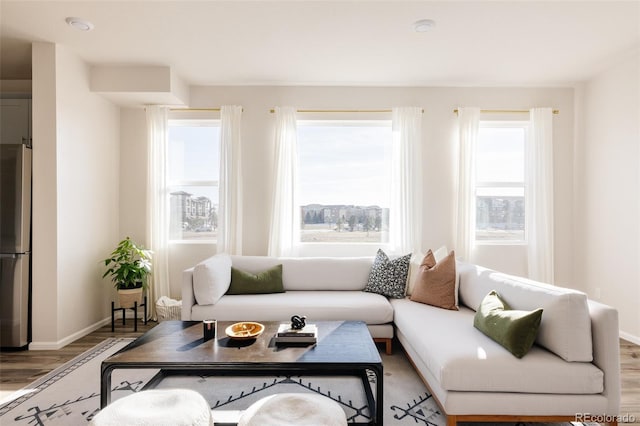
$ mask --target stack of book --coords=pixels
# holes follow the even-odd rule
[[[275,343],[300,343],[302,344],[317,343],[317,328],[315,324],[307,324],[303,329],[292,329],[289,324],[280,324],[277,332],[275,336]]]

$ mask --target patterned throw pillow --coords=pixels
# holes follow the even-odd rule
[[[410,254],[392,260],[379,248],[371,269],[367,284],[363,291],[380,294],[392,298],[405,298],[405,289],[411,256]]]

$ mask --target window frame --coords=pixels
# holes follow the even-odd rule
[[[169,132],[172,127],[205,127],[216,128],[219,135],[221,131],[221,120],[218,114],[213,113],[210,111],[170,111],[167,126]],[[170,180],[169,173],[171,158],[167,154],[166,171],[165,188],[167,200],[167,204],[171,209],[171,193],[182,190],[183,187],[196,187],[219,188],[219,175],[217,180],[209,180],[205,179],[193,180],[182,179]],[[168,232],[169,236],[168,240],[169,244],[217,244],[217,233],[213,238],[199,239],[185,239],[181,233],[181,239],[171,238],[171,211],[168,212],[169,227]],[[212,207],[219,207],[219,200],[211,200]],[[169,150],[169,138],[167,134],[167,153]],[[220,140],[218,140],[218,146],[216,149],[219,151]]]
[[[503,181],[494,181],[478,182],[477,177],[477,173],[478,157],[477,159],[478,146],[476,146],[475,161],[474,168],[475,172],[473,193],[475,210],[473,213],[476,218],[473,222],[475,229],[472,230],[474,244],[478,246],[520,246],[528,244],[528,229],[526,217],[528,213],[526,164],[527,160],[527,144],[529,143],[530,125],[530,120],[485,120],[480,120],[478,132],[485,128],[516,128],[524,130],[523,152],[524,156],[523,161],[523,178],[522,182]],[[478,190],[485,188],[522,188],[525,208],[525,216],[523,238],[519,239],[477,239],[477,208]],[[478,137],[478,144],[480,143],[479,136]]]
[[[298,202],[297,210],[299,211],[301,216],[300,225],[300,230],[297,230],[298,240],[295,244],[302,255],[326,255],[329,253],[340,253],[340,255],[369,255],[372,251],[378,248],[388,249],[389,245],[389,230],[381,232],[381,241],[375,242],[369,242],[347,241],[343,242],[335,241],[320,242],[302,241],[301,233],[303,223],[302,210],[303,204]],[[377,116],[373,117],[368,114],[365,117],[360,114],[353,114],[358,116],[356,117],[332,116],[334,117],[320,116],[315,116],[297,120],[296,124],[297,132],[300,127],[306,126],[349,127],[363,127],[365,126],[385,128],[389,130],[389,152],[388,159],[390,168],[393,159],[391,155],[392,131],[392,124],[391,117],[384,116],[384,117]],[[300,194],[301,176],[300,178],[301,163],[297,162],[298,171],[296,179],[296,183],[298,194]],[[385,208],[391,215],[389,207],[383,207],[382,203],[378,203],[379,207],[383,210],[383,216]],[[298,145],[300,144],[298,132]],[[390,199],[386,202],[390,205]]]

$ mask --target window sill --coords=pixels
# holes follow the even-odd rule
[[[168,245],[215,245],[217,244],[217,240],[170,240]]]
[[[482,241],[476,241],[475,244],[477,246],[524,246],[528,245],[528,241],[510,241],[488,240],[484,240]]]
[[[299,243],[295,245],[295,249],[298,255],[302,257],[324,256],[335,257],[367,257],[374,256],[379,248],[385,251],[389,255],[389,247],[387,243],[371,243],[325,242],[317,243]]]

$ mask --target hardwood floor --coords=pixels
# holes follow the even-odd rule
[[[123,328],[121,320],[116,320],[115,331],[111,333],[111,325],[109,324],[79,339],[59,350],[11,351],[0,351],[0,401],[9,394],[26,386],[30,383],[99,343],[109,337],[138,337],[158,323],[149,321],[147,325],[139,321],[137,332],[133,332],[133,320],[128,318],[126,324]]]
[[[0,352],[0,400],[9,394],[24,387],[33,381],[109,337],[137,337],[157,324],[151,321],[145,326],[141,321],[138,327],[138,332],[133,332],[132,322],[128,321],[124,328],[121,322],[116,324],[115,331],[111,332],[110,324],[70,344],[59,350]],[[635,424],[640,424],[640,346],[620,339],[622,390],[621,414],[635,417]]]
[[[635,418],[634,424],[640,424],[640,346],[621,339],[620,344],[621,370],[621,383],[622,391],[621,408],[620,412],[622,415],[627,414]]]

